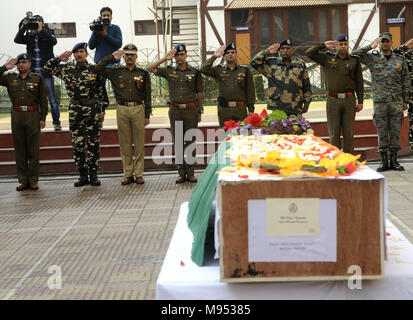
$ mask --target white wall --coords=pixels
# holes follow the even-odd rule
[[[349,33],[350,47],[356,42],[361,31],[370,14],[374,4],[370,3],[366,4],[352,4],[348,6],[348,29]],[[380,29],[379,18],[379,9],[378,9],[372,19],[367,29],[359,46],[367,45],[372,41],[379,36]]]

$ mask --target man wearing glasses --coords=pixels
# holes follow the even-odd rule
[[[169,115],[171,129],[174,141],[175,153],[175,159],[179,175],[175,183],[179,184],[188,181],[192,183],[198,182],[194,175],[194,161],[189,161],[184,156],[184,149],[190,144],[195,142],[195,137],[190,141],[183,141],[183,138],[188,130],[198,127],[198,122],[200,122],[203,111],[202,103],[203,99],[203,89],[201,73],[197,69],[192,67],[186,62],[187,58],[187,52],[185,44],[178,44],[161,59],[149,65],[146,69],[157,75],[168,80],[170,102]],[[177,140],[175,136],[176,127],[181,124],[183,125],[183,132],[182,139]],[[158,67],[163,63],[173,58],[175,58],[176,66],[170,65],[164,68]],[[192,153],[192,160],[195,160],[195,147]],[[178,131],[177,137],[182,137]]]

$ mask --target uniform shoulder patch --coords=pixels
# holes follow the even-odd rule
[[[330,55],[334,55],[335,57],[336,54],[337,53],[330,50],[328,50],[327,49],[326,54]]]

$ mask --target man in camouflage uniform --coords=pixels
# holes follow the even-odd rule
[[[404,44],[393,50],[393,52],[399,53],[403,55],[406,61],[409,71],[410,78],[412,82],[411,85],[409,97],[408,115],[409,127],[409,142],[410,148],[413,152],[413,85],[413,39],[410,39],[409,41]]]
[[[206,60],[201,66],[200,71],[206,75],[215,78],[218,86],[219,95],[218,100],[218,116],[220,127],[223,127],[225,122],[230,120],[241,121],[247,117],[248,113],[254,113],[255,93],[255,89],[252,75],[247,65],[237,65],[237,52],[235,43],[232,42],[226,46],[223,46],[217,49],[212,57]],[[213,63],[223,55],[226,65],[221,65],[213,66]]]
[[[373,92],[374,114],[373,119],[378,131],[378,150],[381,155],[382,161],[377,170],[379,172],[385,171],[390,169],[400,171],[405,170],[397,161],[397,153],[401,148],[399,144],[399,140],[400,132],[404,117],[403,112],[407,108],[409,100],[410,82],[408,67],[402,55],[392,52],[392,36],[389,32],[384,32],[376,39],[372,43],[353,52],[353,54],[360,56],[361,62],[369,68],[372,78]],[[390,153],[390,163],[388,157],[388,150]],[[380,51],[376,49],[380,43]]]
[[[146,69],[157,75],[164,78],[168,81],[170,103],[169,113],[170,123],[175,149],[175,156],[179,176],[175,182],[179,184],[188,181],[192,183],[198,182],[194,175],[194,164],[187,161],[184,156],[185,150],[190,144],[195,143],[195,137],[190,141],[183,141],[183,138],[188,130],[197,128],[200,121],[203,110],[202,101],[203,103],[203,89],[201,73],[186,62],[187,58],[186,46],[183,44],[178,44],[161,59],[149,65]],[[183,126],[183,134],[181,142],[176,140],[176,127],[180,122]],[[158,67],[163,63],[173,58],[176,60],[176,66],[169,65],[163,68]],[[196,155],[194,147],[192,154],[193,161]],[[178,132],[177,137],[181,136]]]
[[[46,72],[49,72],[63,80],[68,94],[70,98],[69,111],[69,126],[73,149],[74,159],[80,175],[79,180],[74,183],[75,187],[83,186],[89,183],[93,186],[100,186],[100,181],[97,176],[97,171],[99,167],[100,153],[100,133],[105,111],[108,104],[108,98],[104,83],[103,76],[97,74],[95,65],[88,64],[87,59],[87,43],[79,43],[70,51],[66,51],[61,55],[48,61],[44,68]],[[68,61],[73,53],[76,64],[72,63],[59,63]]]
[[[328,93],[326,111],[330,143],[341,150],[341,143],[340,138],[342,130],[344,143],[343,151],[347,153],[354,153],[354,126],[356,113],[363,109],[364,90],[362,70],[358,57],[349,53],[348,35],[342,34],[337,36],[335,41],[328,41],[319,44],[307,50],[305,55],[322,66],[325,74],[325,82]],[[356,105],[356,100],[354,92],[356,92],[358,102]],[[329,50],[321,51],[327,48]]]
[[[148,125],[152,107],[151,102],[151,82],[149,72],[136,66],[137,54],[137,47],[132,44],[128,44],[121,50],[116,51],[102,59],[96,66],[96,71],[109,78],[115,91],[118,105],[116,114],[119,136],[120,151],[121,155],[124,174],[124,178],[121,182],[121,185],[127,185],[134,182],[138,184],[144,184],[143,174],[144,170],[144,148],[145,126]],[[127,66],[117,65],[111,68],[107,66],[121,59],[123,57]]]
[[[39,173],[39,150],[40,130],[45,127],[45,121],[48,109],[48,105],[45,82],[44,78],[40,75],[30,72],[31,60],[27,54],[21,54],[16,58],[12,59],[0,68],[0,85],[6,86],[12,103],[11,118],[12,135],[16,158],[16,165],[19,184],[16,188],[17,192],[28,188],[35,190],[39,189],[38,183]],[[2,74],[7,70],[12,70],[16,64],[19,74],[14,73]]]
[[[268,109],[273,110],[281,110],[287,113],[287,115],[298,115],[307,112],[311,101],[312,94],[310,81],[306,66],[304,61],[298,58],[292,56],[293,52],[292,42],[289,40],[284,40],[283,42],[274,44],[256,55],[250,62],[251,66],[268,78],[268,86],[269,96]],[[276,56],[277,52],[280,56]]]

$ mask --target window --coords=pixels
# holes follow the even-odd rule
[[[275,37],[275,42],[279,42],[283,41],[284,37],[284,24],[283,13],[281,12],[275,12],[274,15],[274,19]]]
[[[341,30],[341,12],[337,9],[332,9],[332,39],[336,39],[337,36],[342,33]]]
[[[386,13],[386,20],[389,19],[394,19],[405,18],[406,16],[406,5],[404,4],[393,4],[389,5],[386,5],[386,9],[385,7]]]
[[[245,9],[243,10],[231,10],[231,27],[244,26],[252,27],[253,23],[253,10],[251,9]]]
[[[46,26],[53,31],[57,39],[58,38],[76,38],[76,26],[75,22],[71,22],[73,23],[45,23]]]
[[[270,34],[269,17],[269,13],[267,12],[263,12],[261,15],[261,34],[262,38],[261,39],[261,43],[264,45],[269,45],[270,43]]]
[[[156,35],[156,25],[155,21],[151,20],[143,20],[139,21],[134,21],[135,33],[135,35]],[[178,19],[173,19],[172,22],[172,30],[174,35],[179,35],[180,33],[180,23]],[[159,20],[158,23],[159,34],[163,34],[163,24],[161,20]],[[169,34],[169,22],[168,20],[168,25],[167,34]]]
[[[313,8],[300,8],[296,9],[288,9],[288,29],[289,39],[295,44],[303,44],[311,42],[314,40],[313,12]]]
[[[328,37],[328,14],[327,10],[320,10],[318,13],[318,41],[320,42],[324,42],[329,40]]]

